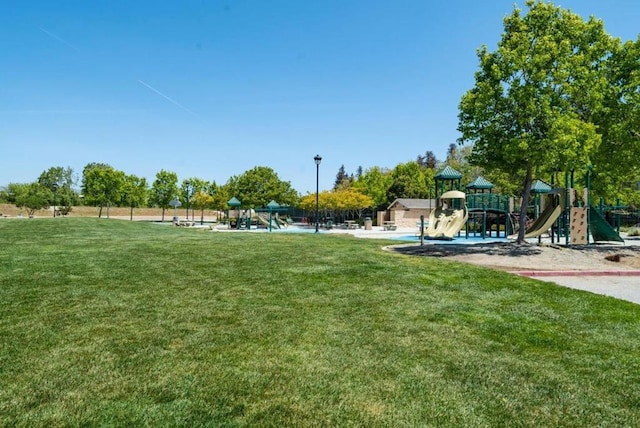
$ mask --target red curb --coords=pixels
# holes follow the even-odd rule
[[[640,276],[640,270],[616,270],[594,271],[584,270],[586,271],[511,271],[510,273],[516,274],[521,276],[534,277],[559,277],[598,276]]]

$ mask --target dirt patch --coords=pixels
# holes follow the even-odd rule
[[[464,245],[450,244],[430,244],[422,246],[418,244],[391,246],[389,250],[408,255],[442,258],[509,271],[527,270],[554,271],[584,271],[627,270],[640,269],[640,245],[597,245],[566,247],[552,244],[528,244],[518,245],[514,243],[489,243],[487,244]]]

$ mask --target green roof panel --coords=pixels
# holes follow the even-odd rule
[[[462,174],[453,168],[449,166],[447,166],[441,171],[435,175],[435,179],[445,179],[443,180],[452,179],[460,179],[462,178]]]
[[[235,197],[233,197],[226,203],[230,206],[240,206],[241,204],[241,202]]]
[[[537,180],[532,184],[531,188],[531,192],[535,194],[546,193],[550,193],[553,189],[553,187],[545,182],[541,180]]]
[[[467,189],[491,189],[495,186],[494,185],[483,177],[479,176],[471,183],[466,186]]]

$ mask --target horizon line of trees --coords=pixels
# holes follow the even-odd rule
[[[197,177],[190,177],[179,181],[176,173],[160,169],[150,186],[146,178],[123,172],[103,163],[89,163],[84,167],[81,178],[77,177],[71,168],[52,167],[45,171],[32,183],[11,183],[0,191],[0,202],[11,203],[26,209],[29,215],[40,209],[55,206],[58,213],[64,215],[77,205],[99,207],[98,216],[102,217],[104,207],[109,218],[109,207],[129,207],[131,219],[135,208],[152,207],[163,208],[162,219],[173,200],[177,199],[181,207],[199,211],[202,219],[206,209],[225,211],[230,198],[237,197],[247,209],[265,207],[272,199],[281,205],[292,206],[311,211],[315,211],[315,193],[300,195],[288,181],[281,180],[272,168],[257,166],[237,176],[232,176],[223,186]],[[348,174],[342,164],[338,170],[332,189],[320,191],[318,202],[321,210],[336,217],[361,217],[364,209],[383,210],[397,198],[431,199],[435,197],[435,174],[446,166],[451,166],[462,174],[463,186],[481,175],[495,184],[495,193],[522,197],[520,186],[510,175],[498,170],[486,170],[470,162],[473,146],[459,146],[452,143],[448,147],[446,160],[439,161],[433,152],[428,150],[411,161],[401,163],[390,169],[376,166],[365,169],[360,165],[354,174]],[[629,204],[638,204],[640,193],[629,186]],[[554,182],[561,183],[556,172]],[[540,178],[552,181],[549,176]]]

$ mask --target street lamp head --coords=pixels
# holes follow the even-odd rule
[[[320,155],[316,155],[314,158],[315,163],[316,165],[320,165],[322,158]]]

